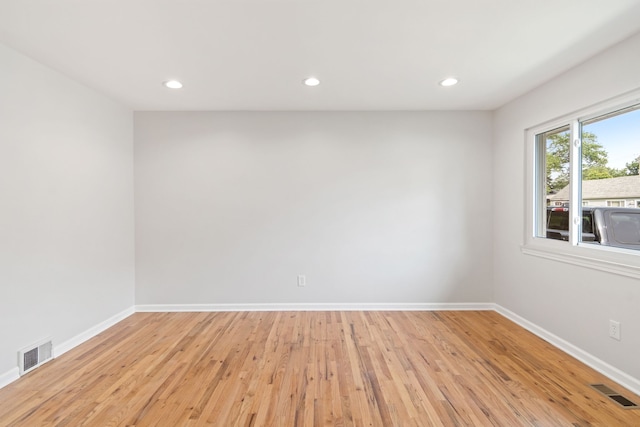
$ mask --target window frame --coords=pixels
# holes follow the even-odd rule
[[[523,241],[521,248],[522,253],[566,263],[635,278],[640,278],[640,251],[606,246],[598,246],[580,242],[582,206],[581,193],[581,123],[640,103],[640,88],[623,95],[525,129],[525,223]],[[536,143],[537,135],[569,125],[571,133],[570,162],[570,191],[569,202],[571,206],[578,206],[578,209],[570,209],[569,242],[536,236],[539,225],[543,220],[537,211],[537,202],[544,199],[541,194],[544,177],[539,175],[537,162],[540,155],[541,145]]]

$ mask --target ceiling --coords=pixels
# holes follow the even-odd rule
[[[136,110],[493,110],[640,30],[640,0],[153,0],[0,0],[0,42]],[[437,83],[451,74],[461,79],[457,86],[444,88]],[[161,82],[173,78],[183,81],[184,88],[177,90],[166,89]],[[301,81],[312,74],[322,81],[318,87],[305,87]]]

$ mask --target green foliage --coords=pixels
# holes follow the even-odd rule
[[[570,144],[570,136],[569,132],[561,132],[547,136],[547,149],[546,153],[547,167],[547,174],[546,178],[548,194],[557,192],[569,184]],[[602,146],[597,141],[597,137],[594,133],[584,132],[582,136],[582,155],[583,177],[585,172],[593,178],[582,178],[585,179],[596,179],[611,178],[612,169],[607,168],[608,157],[607,153]]]
[[[625,174],[628,175],[639,175],[640,163],[640,156],[633,161],[625,164],[626,168]]]
[[[625,169],[616,169],[607,166],[608,154],[603,147],[597,141],[597,135],[585,131],[582,136],[582,180],[588,180],[605,179],[640,174],[640,156],[625,165]],[[568,130],[547,136],[546,164],[547,168],[546,174],[547,194],[555,193],[569,184],[570,144],[570,135]]]
[[[601,166],[596,166],[584,169],[582,173],[582,180],[594,180],[612,178],[611,172],[609,168]]]
[[[628,175],[624,169],[617,169],[604,166],[594,166],[587,168],[583,169],[582,174],[582,180],[592,180],[612,178],[624,176]]]

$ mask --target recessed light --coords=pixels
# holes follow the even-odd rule
[[[171,89],[179,89],[183,87],[183,85],[180,81],[174,80],[168,80],[163,83],[164,86]]]
[[[455,85],[460,81],[456,78],[454,77],[450,77],[440,81],[440,83],[439,84],[444,87],[446,87]]]
[[[309,77],[302,81],[307,86],[316,86],[320,84],[320,80],[314,77]]]

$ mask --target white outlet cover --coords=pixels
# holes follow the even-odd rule
[[[305,287],[306,285],[306,276],[304,275],[298,275],[297,279],[297,283],[299,287]]]
[[[609,329],[609,336],[614,339],[619,340],[621,340],[620,322],[612,320],[610,320]]]

